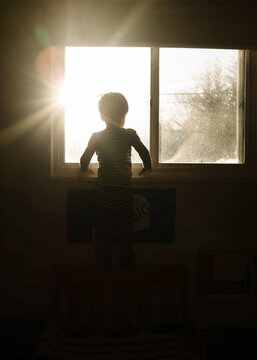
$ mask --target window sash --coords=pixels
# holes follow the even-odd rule
[[[243,50],[238,50],[238,68],[237,91],[237,101],[236,124],[236,146],[237,156],[238,162],[234,163],[237,165],[245,163],[245,105],[246,101],[245,96],[246,82],[245,84],[246,75],[245,77],[246,61],[246,52]],[[221,163],[209,162],[197,163],[184,161],[180,162],[169,162],[167,163],[159,161],[160,155],[158,150],[158,157],[159,155],[157,166],[161,168],[165,166],[166,169],[175,165],[185,164],[186,166],[191,165],[196,165],[203,166],[209,165],[211,166],[220,164],[222,166],[230,164],[230,166],[234,162],[226,163]],[[158,113],[158,119],[156,115],[155,121],[157,121],[160,127],[159,118],[160,113]],[[159,91],[158,96],[161,95]],[[159,137],[159,141],[161,140]]]

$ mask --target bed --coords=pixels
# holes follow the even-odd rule
[[[136,266],[132,269],[124,271],[116,266],[109,270],[103,270],[95,266],[82,265],[54,265],[55,303],[55,310],[52,318],[47,321],[36,347],[35,357],[39,359],[88,360],[109,360],[122,359],[133,360],[140,359],[205,360],[205,353],[202,341],[188,314],[188,300],[187,291],[188,269],[184,266],[177,265],[167,266]]]

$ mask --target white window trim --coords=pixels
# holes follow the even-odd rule
[[[158,163],[158,151],[159,129],[158,121],[159,109],[159,61],[159,48],[152,48],[151,77],[151,99],[150,132],[150,150],[152,158],[153,170],[151,174],[147,177],[147,181],[176,180],[194,180],[233,179],[250,178],[256,176],[256,167],[255,163],[256,155],[256,128],[254,120],[257,113],[256,109],[255,96],[257,96],[257,51],[252,51],[246,50],[242,51],[241,71],[244,72],[244,81],[240,85],[239,94],[244,94],[244,98],[240,98],[239,115],[243,120],[238,132],[240,137],[242,135],[245,141],[239,149],[239,159],[245,159],[245,162],[234,164],[207,164],[177,163],[172,164]],[[64,163],[64,110],[62,109],[57,112],[51,114],[51,177],[58,179],[70,178],[92,182],[96,181],[96,176],[81,171],[79,163]],[[51,60],[51,83],[60,83],[60,74],[64,77],[64,62],[60,65],[60,58],[64,57],[64,47],[62,55],[59,48],[57,53],[53,49]],[[133,175],[132,182],[136,182],[145,181],[145,178],[139,177],[138,174],[143,165],[133,163],[132,170]],[[97,171],[98,164],[92,164],[93,168]],[[56,77],[55,66],[59,69]]]

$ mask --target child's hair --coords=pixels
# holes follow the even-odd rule
[[[125,96],[120,93],[112,92],[102,95],[98,103],[98,109],[102,117],[103,116],[104,116],[118,124],[121,124],[122,120],[127,113],[129,108],[128,107],[128,103],[125,97]]]

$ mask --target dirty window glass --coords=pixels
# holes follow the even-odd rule
[[[239,135],[238,131],[240,120],[238,114],[238,86],[239,50],[191,49],[161,48],[160,53],[160,78],[159,101],[159,162],[164,163],[239,163],[238,148]]]

